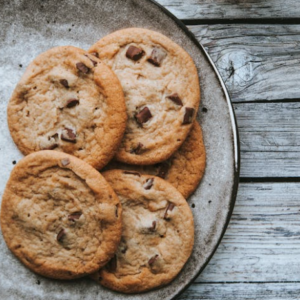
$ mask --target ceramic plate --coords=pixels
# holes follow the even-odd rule
[[[105,289],[88,279],[64,282],[47,279],[39,276],[26,269],[8,250],[0,234],[0,299],[39,299],[43,300],[68,299],[76,300],[91,299],[126,299],[131,300],[144,299],[172,299],[184,290],[203,269],[215,251],[227,226],[233,207],[236,195],[239,169],[239,155],[237,130],[233,111],[224,86],[211,60],[186,27],[162,7],[152,1],[140,0],[89,0],[85,1],[75,0],[57,1],[17,0],[12,1],[0,0],[0,106],[0,190],[2,194],[14,163],[23,157],[14,144],[8,130],[6,119],[6,107],[13,90],[28,64],[40,53],[52,47],[63,45],[73,45],[87,50],[93,44],[102,37],[118,29],[132,27],[144,27],[161,32],[183,47],[192,57],[199,71],[201,90],[201,103],[198,119],[202,126],[207,154],[207,165],[204,178],[193,196],[188,200],[194,214],[195,224],[195,243],[192,255],[182,271],[173,282],[165,287],[143,294],[125,295]]]

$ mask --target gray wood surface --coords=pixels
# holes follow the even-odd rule
[[[299,299],[300,283],[282,284],[286,282],[300,282],[300,242],[299,238],[300,212],[299,198],[300,192],[300,183],[241,183],[234,211],[227,231],[220,246],[207,267],[195,282],[204,284],[195,284],[185,292],[180,299],[213,299],[217,300],[248,299]],[[274,282],[282,282],[279,284]]]
[[[295,283],[291,282],[285,283],[281,282],[277,283],[270,283],[266,282],[264,283],[238,283],[230,284],[226,283],[218,284],[195,284],[190,287],[188,293],[185,293],[178,299],[183,300],[241,300],[299,300],[300,288],[299,283]]]
[[[286,1],[282,0],[270,0],[268,1],[256,0],[181,0],[156,0],[167,8],[180,19],[200,19],[204,20],[217,19],[254,19],[277,18],[299,18],[300,14],[300,9],[298,0],[290,0]]]
[[[300,177],[300,102],[278,102],[274,103],[238,103],[234,104],[235,111],[238,122],[240,136],[241,156],[241,177]]]
[[[300,49],[299,45],[300,41],[300,25],[264,24],[224,24],[220,25],[205,25],[189,26],[190,30],[195,34],[197,38],[205,47],[208,51],[216,65],[228,89],[230,95],[233,102],[260,100],[300,99],[300,91],[299,87],[300,75]]]

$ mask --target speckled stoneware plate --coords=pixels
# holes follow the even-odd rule
[[[239,168],[239,155],[237,130],[233,111],[224,86],[210,59],[189,31],[167,11],[152,1],[140,0],[75,0],[59,1],[15,0],[11,1],[0,0],[0,97],[1,101],[0,120],[0,187],[1,197],[15,161],[20,160],[22,156],[14,144],[10,136],[6,119],[6,109],[8,101],[16,84],[27,66],[38,54],[52,47],[62,45],[72,45],[87,49],[100,38],[118,29],[130,27],[143,27],[161,32],[182,46],[193,58],[199,71],[201,86],[201,103],[198,119],[202,126],[207,154],[207,165],[204,177],[196,192],[189,200],[195,218],[195,245],[191,258],[177,278],[167,286],[147,293],[135,295],[125,295],[107,290],[88,279],[64,282],[47,279],[39,276],[26,269],[8,250],[0,234],[0,299],[41,299],[45,300],[66,299],[78,300],[89,299],[133,299],[172,299],[184,290],[203,269],[215,251],[227,226],[233,207],[237,191]]]

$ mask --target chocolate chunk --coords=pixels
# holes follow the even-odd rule
[[[167,98],[174,102],[176,104],[180,106],[183,106],[183,104],[178,94],[177,93],[173,93],[172,95],[167,96]]]
[[[143,184],[144,189],[148,190],[151,189],[152,185],[153,187],[154,178],[151,178],[147,179],[144,185]]]
[[[164,214],[164,219],[169,219],[168,214],[168,212],[170,212],[174,209],[175,205],[173,203],[169,203]]]
[[[135,61],[139,60],[145,53],[142,49],[139,48],[132,45],[127,49],[126,53],[126,57]]]
[[[66,234],[64,229],[61,229],[57,235],[57,241],[60,242],[61,242],[63,238],[65,235]]]
[[[79,100],[74,98],[70,99],[69,99],[66,104],[67,109],[68,108],[71,108],[79,104]]]
[[[145,124],[151,117],[152,119],[152,115],[148,107],[144,107],[140,112],[135,115],[136,120],[141,126],[144,122]]]
[[[74,130],[69,128],[64,128],[61,134],[61,139],[68,142],[76,143],[76,132],[72,131]]]
[[[151,227],[148,229],[152,232],[154,232],[156,228],[156,221],[153,221],[152,223],[152,227]]]
[[[69,158],[65,158],[61,160],[61,164],[64,166],[66,166],[71,163],[70,162]]]
[[[82,214],[81,212],[76,212],[74,213],[73,213],[69,215],[68,216],[68,220],[74,221],[79,219]]]
[[[185,112],[182,124],[184,125],[185,124],[190,124],[192,123],[195,110],[194,108],[186,107],[185,108]]]
[[[148,262],[149,266],[152,266],[159,256],[160,255],[155,254],[157,255],[154,255],[154,256],[150,258]]]
[[[164,162],[160,164],[158,170],[157,176],[161,178],[165,179],[169,168],[169,164],[166,162]]]
[[[131,171],[125,171],[122,173],[126,174],[135,175],[139,177],[141,176],[139,172]]]
[[[89,72],[90,68],[87,67],[84,63],[80,62],[79,62],[75,64],[77,65],[76,66],[78,70],[85,74],[87,74]]]
[[[115,272],[117,268],[117,257],[115,254],[112,259],[106,264],[106,269],[110,272]]]
[[[156,47],[152,50],[151,56],[148,60],[148,62],[149,62],[156,66],[160,66],[162,62],[167,55],[167,53],[161,49]]]
[[[121,247],[121,253],[125,254],[128,248],[127,246],[123,246],[125,247]]]
[[[100,55],[96,52],[91,52],[90,54],[98,58],[99,56]]]
[[[55,138],[53,139],[57,140],[59,136],[58,133],[56,133],[50,137]]]
[[[65,88],[69,88],[68,81],[65,79],[61,79],[60,82]]]
[[[52,150],[58,147],[59,145],[56,143],[53,144],[45,148],[42,149],[44,150]]]
[[[142,143],[138,143],[138,145],[129,152],[131,153],[140,154],[141,153],[143,148],[144,148],[144,145]]]
[[[88,59],[89,57],[89,59],[93,64],[95,67],[97,64],[97,62],[92,59],[87,55],[85,55]]]

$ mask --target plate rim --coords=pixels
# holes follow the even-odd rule
[[[229,205],[229,210],[220,235],[216,244],[211,253],[205,262],[195,275],[191,278],[187,284],[183,285],[172,299],[174,299],[180,295],[188,289],[192,285],[194,281],[203,271],[208,264],[218,248],[221,242],[229,224],[232,215],[236,200],[238,189],[239,184],[240,168],[240,143],[239,134],[236,116],[234,110],[230,97],[225,84],[215,64],[208,53],[205,49],[203,45],[198,41],[193,33],[189,30],[185,24],[166,8],[155,0],[145,0],[155,5],[164,13],[174,21],[184,32],[191,40],[194,44],[204,55],[210,64],[214,71],[220,84],[226,100],[230,116],[230,120],[232,128],[232,133],[233,153],[234,157],[233,168],[234,171],[233,176],[233,183],[231,191],[231,197]]]

